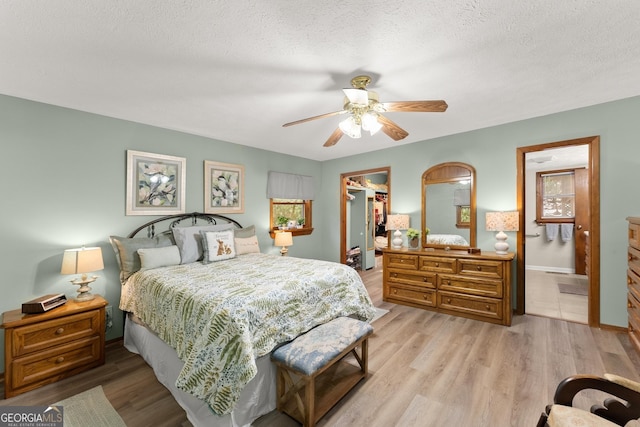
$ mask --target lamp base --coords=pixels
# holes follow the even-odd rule
[[[287,256],[288,252],[288,248],[283,246],[280,251],[282,257],[283,256]]]
[[[401,249],[403,241],[402,240],[402,234],[400,230],[396,230],[393,235],[394,237],[392,240],[392,248],[395,249]]]
[[[81,287],[77,290],[78,294],[74,300],[80,302],[93,300],[95,297],[91,292],[91,288],[87,285],[97,279],[97,276],[93,276],[89,278],[85,277],[87,276],[83,274],[82,278],[76,279],[70,282]]]
[[[506,241],[508,237],[503,231],[501,231],[496,234],[496,242],[494,247],[497,254],[507,254],[509,249],[509,245]]]

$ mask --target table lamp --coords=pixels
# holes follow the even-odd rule
[[[486,212],[486,231],[498,231],[496,237],[495,250],[497,254],[507,254],[510,245],[506,242],[507,238],[505,231],[518,231],[519,227],[519,220],[518,211],[510,211],[506,212]]]
[[[392,246],[394,249],[398,249],[402,248],[402,234],[400,230],[405,230],[409,228],[410,224],[410,216],[406,214],[396,214],[394,215],[388,215],[386,225],[386,230],[395,230],[393,235]]]
[[[282,247],[280,251],[282,256],[286,256],[288,252],[288,248],[286,247],[293,245],[292,236],[292,232],[282,231],[275,234],[275,238],[274,245]]]
[[[88,285],[97,279],[97,276],[88,277],[87,273],[104,269],[102,253],[100,247],[81,247],[83,248],[69,249],[64,251],[61,270],[61,274],[81,274],[81,276],[71,281],[72,284],[79,285],[77,301],[88,301],[93,299],[94,295],[90,293],[91,289]]]

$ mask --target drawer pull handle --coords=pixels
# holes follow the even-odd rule
[[[423,294],[423,298],[424,300],[428,300],[428,295],[427,294]]]
[[[437,261],[435,264],[436,267],[439,267],[439,263]]]
[[[399,277],[397,275],[397,273],[393,273],[393,277],[395,278]]]
[[[449,298],[447,298],[447,303],[451,303],[451,299]]]
[[[55,363],[59,364],[63,362],[65,360],[63,356],[61,356],[57,358],[55,362]]]
[[[427,277],[423,277],[423,282],[428,282],[428,278]]]
[[[490,306],[488,305],[486,305],[486,310],[490,310]]]
[[[633,308],[633,306],[629,300],[627,306],[629,308]]]
[[[397,294],[397,289],[394,289],[393,292],[395,294]]]
[[[56,335],[62,335],[60,334],[64,333],[64,328],[58,328],[55,332]]]
[[[477,266],[477,271],[481,271],[482,269],[482,267],[481,266]]]

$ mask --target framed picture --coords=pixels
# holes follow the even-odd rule
[[[244,213],[244,167],[240,165],[231,164],[212,161],[205,161],[204,166],[204,175],[205,179],[204,188],[204,213]]]
[[[126,200],[126,215],[167,215],[185,213],[185,202],[186,158],[128,150],[127,151],[127,177]]]

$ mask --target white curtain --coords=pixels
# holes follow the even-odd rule
[[[314,182],[313,177],[272,171],[268,171],[267,194],[267,198],[291,199],[314,200]]]

